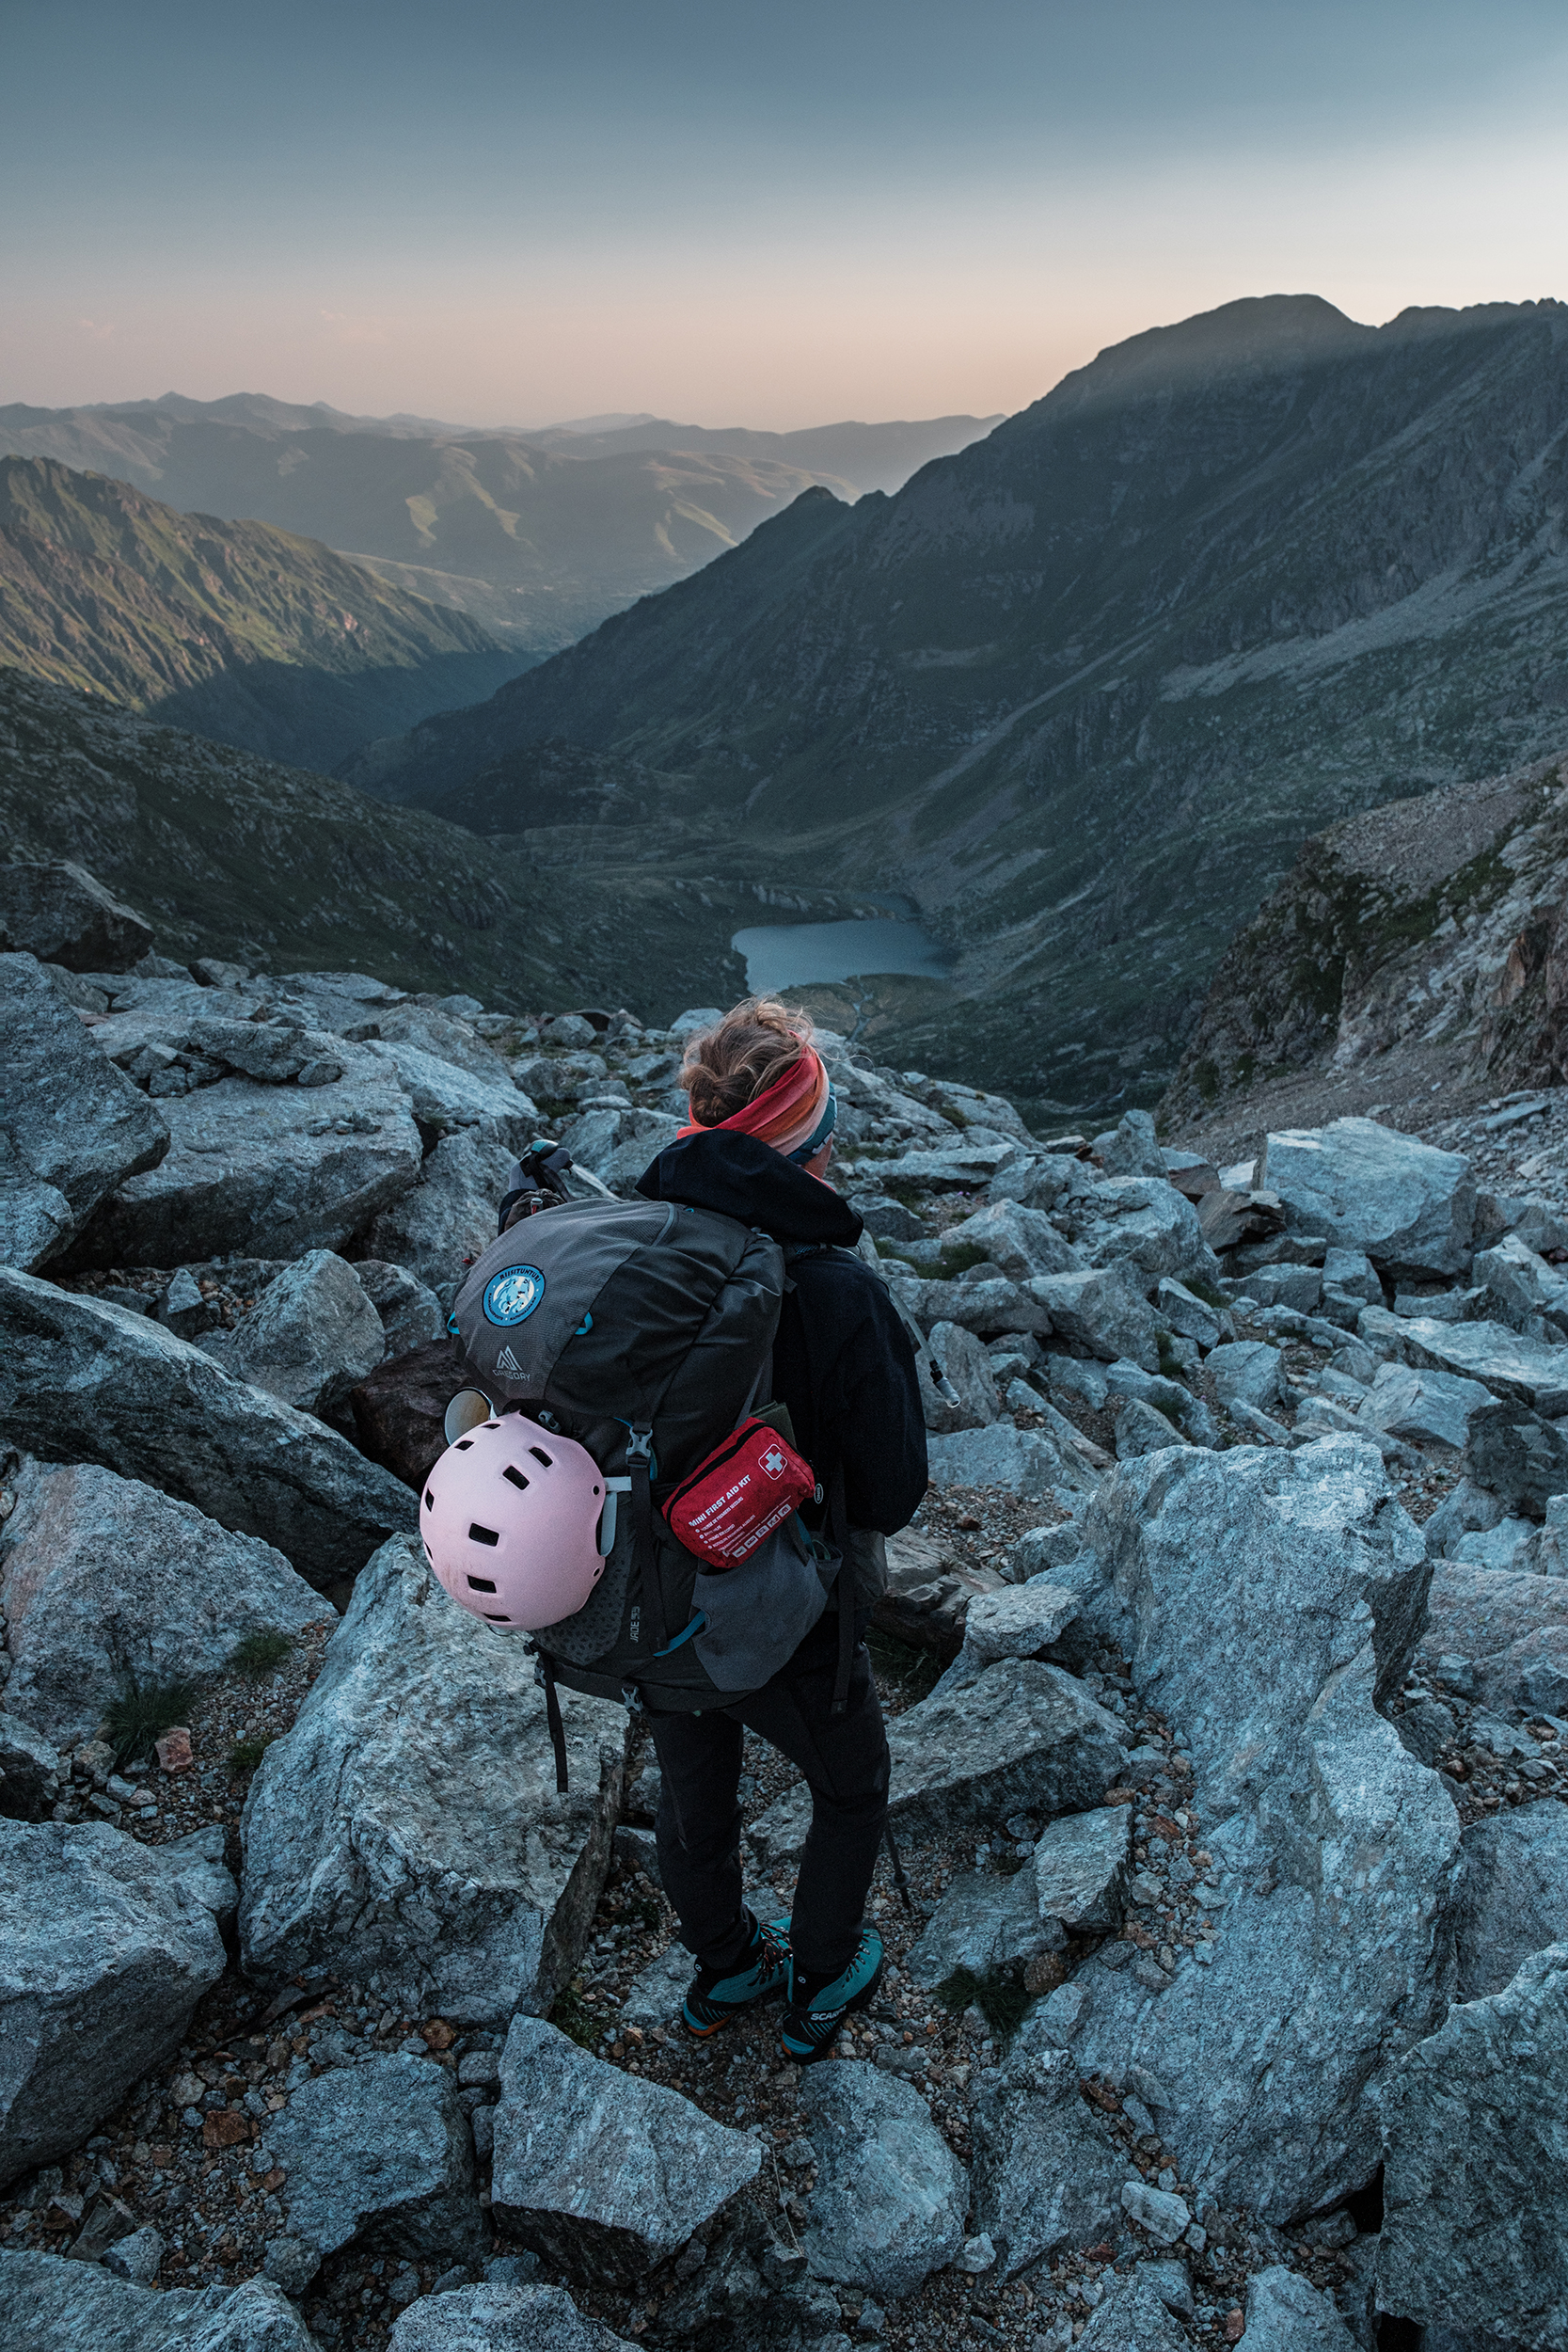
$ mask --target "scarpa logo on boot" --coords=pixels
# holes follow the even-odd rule
[[[542,1302],[546,1287],[545,1278],[541,1270],[531,1265],[522,1264],[506,1268],[492,1277],[484,1288],[482,1303],[483,1316],[492,1325],[503,1327],[515,1327],[527,1319]]]

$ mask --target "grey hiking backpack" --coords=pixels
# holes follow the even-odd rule
[[[814,1535],[795,1513],[739,1565],[716,1573],[671,1534],[658,1502],[750,1413],[792,1436],[784,1411],[765,1402],[774,1338],[787,1281],[786,1252],[774,1239],[719,1213],[669,1202],[587,1200],[558,1204],[505,1231],[468,1271],[451,1322],[471,1376],[497,1411],[515,1410],[588,1448],[610,1489],[598,1540],[607,1566],[583,1608],[534,1635],[562,1788],[565,1751],[554,1685],[668,1713],[721,1707],[761,1686],[784,1664],[824,1613],[844,1556],[842,1479],[834,1480],[825,1535]],[[839,1706],[847,1683],[854,1611],[841,1609]]]

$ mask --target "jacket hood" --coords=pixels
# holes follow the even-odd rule
[[[832,1244],[852,1248],[863,1231],[862,1218],[840,1195],[754,1137],[717,1129],[681,1138],[661,1152],[638,1182],[637,1190],[647,1199],[675,1201],[722,1214],[763,1231],[781,1243]]]

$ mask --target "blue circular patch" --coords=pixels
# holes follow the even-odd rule
[[[492,1277],[484,1290],[482,1302],[483,1316],[493,1325],[504,1327],[518,1326],[532,1313],[542,1301],[546,1287],[542,1270],[531,1265],[521,1264],[507,1268]]]

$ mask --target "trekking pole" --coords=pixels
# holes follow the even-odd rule
[[[907,1876],[890,1826],[884,1824],[884,1836],[895,1887],[907,1912],[913,1916],[914,1907]]]

